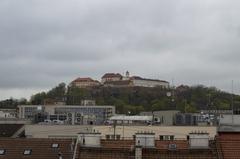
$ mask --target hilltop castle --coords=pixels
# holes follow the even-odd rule
[[[85,78],[80,78],[80,77],[71,82],[69,86],[75,86],[81,88],[96,87],[100,86],[109,87],[157,87],[168,88],[169,86],[169,82],[167,81],[156,79],[150,79],[144,78],[137,76],[130,76],[130,72],[129,74],[128,70],[124,76],[118,73],[107,73],[103,75],[100,82],[89,77]]]

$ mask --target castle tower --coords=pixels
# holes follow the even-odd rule
[[[130,76],[130,75],[129,71],[126,71],[126,78],[129,78]]]

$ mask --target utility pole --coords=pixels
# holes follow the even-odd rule
[[[114,130],[114,140],[116,140],[116,121],[115,119],[113,124]]]

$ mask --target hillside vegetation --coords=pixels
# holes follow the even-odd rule
[[[231,109],[231,94],[219,90],[213,87],[206,87],[202,85],[194,86],[180,86],[176,88],[172,89],[164,89],[160,87],[151,88],[135,87],[123,88],[101,87],[84,89],[75,87],[68,88],[67,89],[65,83],[61,83],[56,87],[47,92],[43,92],[33,95],[29,101],[21,100],[21,104],[43,104],[45,99],[51,99],[59,101],[65,101],[67,105],[77,105],[81,104],[81,100],[88,99],[92,99],[96,100],[97,105],[115,105],[118,113],[132,114],[136,114],[142,111],[147,111],[168,110],[175,109],[179,110],[183,112],[195,112],[202,109]],[[0,107],[15,107],[18,103],[12,99],[13,105],[6,100],[0,102]],[[240,96],[234,94],[234,108],[240,108]]]

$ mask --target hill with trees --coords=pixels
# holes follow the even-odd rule
[[[192,86],[186,86],[182,85],[178,87],[169,89],[158,87],[151,88],[139,87],[126,87],[122,88],[106,87],[84,88],[71,87],[67,87],[65,83],[60,83],[59,85],[47,92],[41,92],[33,95],[29,101],[23,100],[20,102],[12,102],[11,106],[11,101],[7,100],[0,102],[0,108],[7,104],[9,108],[14,108],[18,104],[44,104],[44,101],[48,99],[66,102],[67,105],[77,105],[81,104],[81,101],[85,99],[91,99],[95,100],[97,105],[115,105],[116,107],[117,113],[122,113],[126,114],[130,112],[132,114],[137,114],[142,111],[147,111],[170,110],[176,109],[185,112],[196,112],[202,109],[231,109],[231,94],[220,90],[214,87],[206,87],[202,85]],[[240,95],[233,95],[235,108],[240,108]]]

